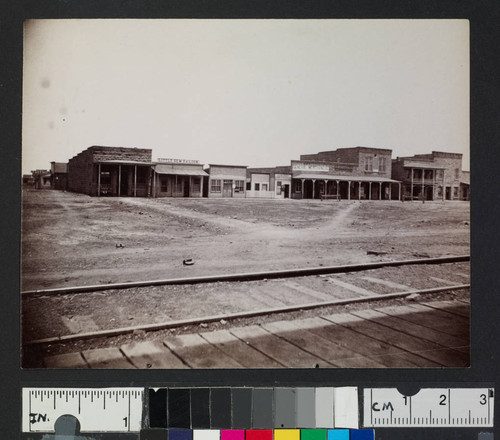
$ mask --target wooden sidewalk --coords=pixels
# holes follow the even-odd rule
[[[289,321],[277,321],[264,324],[168,337],[161,341],[145,341],[119,347],[96,349],[48,357],[43,360],[47,368],[161,368],[170,369],[193,368],[321,368],[344,367],[368,368],[399,367],[407,368],[422,367],[466,367],[470,365],[469,320],[469,303],[458,301],[438,301],[400,306],[377,308]]]

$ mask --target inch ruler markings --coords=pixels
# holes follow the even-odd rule
[[[363,414],[363,427],[370,427],[493,427],[494,393],[493,388],[428,388],[422,389],[416,394],[412,396],[404,396],[395,388],[368,388],[363,390],[364,409]]]
[[[82,432],[139,432],[142,426],[144,397],[144,388],[120,388],[22,388],[22,395],[22,426],[23,432],[54,432],[54,424],[61,415],[71,415],[77,418]]]

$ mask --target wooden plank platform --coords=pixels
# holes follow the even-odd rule
[[[265,330],[259,326],[255,325],[251,326],[231,329],[231,333],[246,343],[250,345],[259,351],[274,359],[285,366],[295,368],[312,368],[318,365],[321,367],[332,367],[333,365],[323,360],[316,357],[296,346],[273,334]]]
[[[384,365],[341,346],[329,340],[308,331],[301,326],[302,322],[296,325],[293,321],[278,321],[262,325],[262,327],[270,332],[279,336],[305,351],[338,367],[355,367],[360,368],[379,367],[383,367]]]
[[[349,328],[355,331],[385,342],[389,344],[446,366],[454,366],[463,367],[469,365],[469,358],[462,353],[449,349],[444,348],[436,343],[421,339],[384,326],[363,318],[359,318],[354,315],[346,314],[327,315],[324,317],[332,322]]]
[[[187,334],[185,335],[173,336],[164,340],[164,344],[171,350],[177,354],[184,362],[193,368],[242,368],[243,366],[220,350],[216,347],[210,344],[198,334]]]
[[[158,369],[177,369],[190,368],[185,364],[166,347],[158,341],[147,341],[139,343],[124,345],[120,348],[124,354],[132,363],[135,367],[141,369],[145,368]]]
[[[128,369],[135,368],[123,355],[118,348],[112,347],[114,348],[103,348],[83,351],[82,354],[84,358],[90,367],[91,368],[105,368]]]
[[[217,330],[217,331],[201,333],[201,336],[209,343],[213,345],[222,351],[227,355],[233,358],[244,367],[251,368],[256,365],[260,368],[276,368],[283,367],[284,365],[258,351],[248,344],[237,338],[227,330]]]
[[[366,368],[389,367],[405,368],[424,367],[465,367],[470,365],[469,320],[469,304],[456,300],[356,310],[351,312],[301,319],[269,321],[260,325],[237,327],[168,337],[163,341],[143,341],[125,345],[121,347],[103,348],[50,356],[43,360],[48,368],[162,368],[168,369],[187,368],[310,368],[355,367]]]

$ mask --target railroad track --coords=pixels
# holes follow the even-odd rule
[[[84,286],[23,292],[23,305],[24,345],[28,346],[85,340],[143,332],[148,332],[252,317],[273,315],[327,307],[408,297],[412,295],[427,296],[442,292],[466,289],[470,288],[468,269],[469,256],[455,256],[451,257],[374,263],[362,265],[352,265],[230,275],[150,281],[96,286]],[[212,309],[213,313],[207,312],[208,307]]]

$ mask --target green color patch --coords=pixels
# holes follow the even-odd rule
[[[327,430],[325,429],[302,429],[301,432],[301,440],[326,440],[327,436]]]

